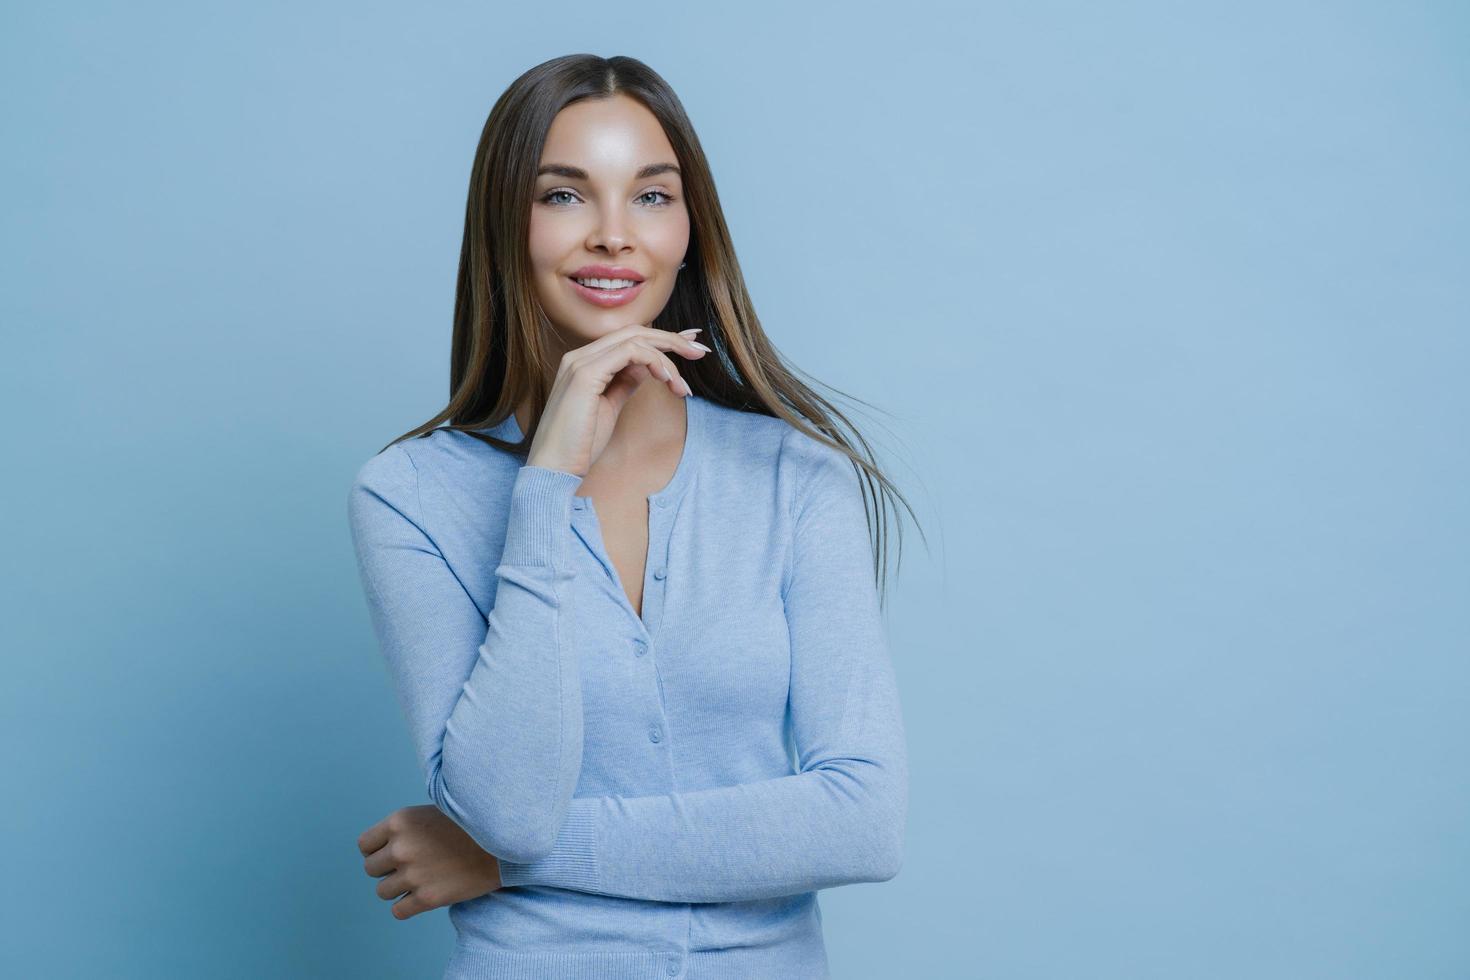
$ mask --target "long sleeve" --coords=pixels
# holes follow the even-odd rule
[[[551,853],[533,862],[499,864],[506,885],[533,884],[654,901],[726,902],[795,894],[851,883],[889,880],[902,864],[908,793],[906,746],[896,683],[884,636],[858,475],[846,456],[802,436],[813,463],[795,508],[791,563],[784,600],[792,653],[788,708],[800,771],[788,776],[703,790],[636,797],[604,796],[571,799],[566,821]]]
[[[583,744],[582,694],[576,648],[562,628],[562,609],[574,572],[565,550],[572,498],[582,479],[575,474],[529,465],[521,466],[513,483],[492,611],[483,616],[430,535],[420,505],[418,475],[411,455],[397,444],[364,464],[349,493],[349,523],[371,618],[401,706],[408,721],[431,801],[496,858],[530,861],[548,854],[555,842],[580,773]]]

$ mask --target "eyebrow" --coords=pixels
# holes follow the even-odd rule
[[[590,179],[587,170],[566,164],[554,163],[540,165],[536,175],[538,177],[549,174],[569,179],[586,181]],[[679,167],[671,163],[664,162],[646,165],[635,174],[635,180],[643,180],[667,172],[682,176]]]

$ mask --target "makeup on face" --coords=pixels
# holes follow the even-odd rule
[[[635,270],[620,266],[590,265],[580,269],[566,278],[578,296],[588,302],[603,308],[620,306],[630,302],[638,296],[644,284],[644,276]]]

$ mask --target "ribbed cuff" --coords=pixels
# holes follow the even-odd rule
[[[499,861],[500,878],[504,885],[544,885],[596,893],[601,885],[597,857],[597,815],[600,808],[600,798],[588,797],[571,799],[566,818],[550,853],[532,862],[522,863]]]
[[[570,527],[572,499],[584,478],[573,473],[531,465],[524,465],[519,469],[511,493],[506,535],[501,562],[512,565],[560,565],[567,531]]]

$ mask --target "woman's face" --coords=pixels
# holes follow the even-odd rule
[[[650,325],[669,299],[689,244],[690,227],[676,156],[656,117],[642,104],[625,95],[581,101],[561,109],[548,131],[531,209],[529,247],[535,291],[567,347],[578,347],[629,324]],[[608,280],[638,280],[633,286]]]

